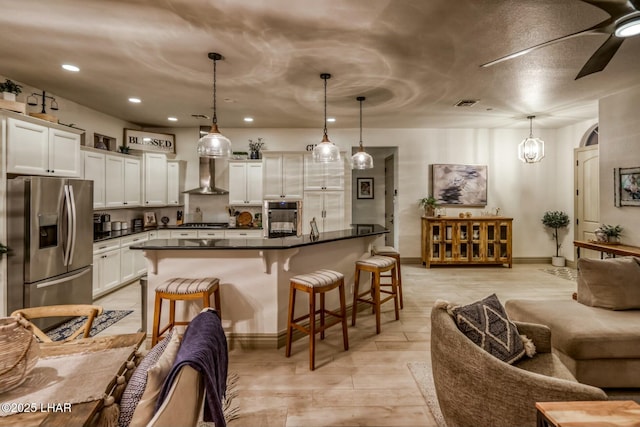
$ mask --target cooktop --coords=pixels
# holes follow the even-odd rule
[[[220,229],[224,228],[228,228],[228,223],[211,223],[197,222],[194,222],[190,223],[186,223],[179,225],[179,227],[194,228],[216,228]]]

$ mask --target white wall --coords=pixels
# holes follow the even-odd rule
[[[623,228],[621,239],[623,243],[640,247],[640,228],[638,221],[640,217],[640,208],[634,206],[614,207],[614,193],[613,168],[619,168],[640,167],[640,122],[637,116],[637,107],[640,100],[640,85],[623,92],[611,95],[600,100],[599,107],[600,112],[599,135],[600,156],[599,160],[600,174],[600,219],[601,223],[616,225],[620,224]]]

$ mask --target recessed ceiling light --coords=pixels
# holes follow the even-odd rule
[[[327,122],[336,122],[336,118],[330,117],[328,119],[327,117]]]
[[[64,64],[63,63],[62,68],[68,71],[77,72],[81,71],[80,70],[80,68],[74,65],[68,64]]]
[[[244,120],[246,122],[252,122],[255,120],[251,117],[245,117]]]
[[[128,102],[135,103],[141,103],[141,99],[133,97],[132,97],[128,99],[130,101]]]
[[[175,122],[179,120],[175,117],[168,117],[168,120],[171,121]]]

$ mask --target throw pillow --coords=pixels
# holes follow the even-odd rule
[[[142,360],[132,375],[123,393],[120,403],[120,414],[118,420],[119,427],[128,427],[132,418],[136,407],[144,392],[147,381],[147,373],[150,368],[155,365],[171,340],[174,330],[172,329],[166,337],[150,350]]]
[[[129,425],[131,427],[145,427],[153,417],[155,405],[166,377],[171,369],[176,358],[180,344],[180,333],[174,332],[169,343],[157,362],[148,370],[146,385],[140,400],[136,407]]]
[[[515,324],[510,321],[503,306],[494,293],[484,299],[465,306],[459,306],[452,309],[454,319],[459,330],[477,345],[492,355],[507,363],[512,364],[524,356],[525,348]]]
[[[578,259],[577,301],[585,305],[615,310],[640,309],[640,258],[632,257],[623,257],[621,258],[611,258],[602,260],[582,258]]]

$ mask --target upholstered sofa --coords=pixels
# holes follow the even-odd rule
[[[548,300],[508,300],[505,305],[508,315],[513,320],[547,325],[551,330],[553,351],[576,378],[582,383],[604,388],[640,388],[640,258],[626,257],[601,260],[579,259],[578,264],[578,282],[576,299]]]
[[[491,427],[510,426],[536,426],[535,403],[539,401],[607,400],[604,391],[594,387],[578,383],[568,370],[551,351],[550,330],[546,326],[515,322],[518,333],[525,335],[535,343],[536,353],[532,358],[525,357],[511,364],[504,362],[477,345],[460,331],[453,318],[442,303],[437,302],[431,313],[431,355],[434,383],[441,412],[448,427],[464,426]]]

